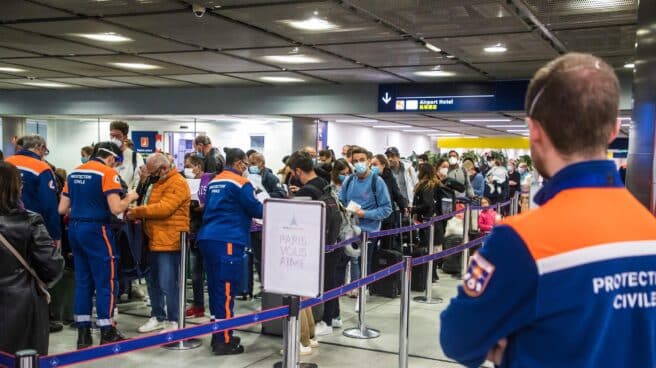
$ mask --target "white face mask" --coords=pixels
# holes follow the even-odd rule
[[[439,172],[442,176],[447,176],[448,172],[448,168],[441,168],[440,167]]]
[[[520,167],[519,169],[518,167],[518,171],[521,175],[522,174],[526,172],[526,169],[522,167]]]
[[[123,143],[120,139],[114,137],[110,139],[110,142],[115,144],[116,145],[120,148],[122,147]]]
[[[507,170],[511,172],[514,171],[514,167],[510,165],[508,167],[507,165]]]
[[[195,178],[195,174],[193,173],[193,169],[191,168],[184,168],[184,174],[186,178],[193,179]]]
[[[452,165],[456,165],[458,163],[458,159],[455,157],[450,157],[448,160],[449,164]]]

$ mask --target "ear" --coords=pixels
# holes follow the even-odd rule
[[[608,144],[612,143],[616,138],[619,134],[621,127],[621,122],[618,117],[618,119],[616,121],[615,125],[609,137]]]
[[[529,117],[526,117],[525,121],[529,129],[529,140],[531,144],[539,145],[543,143],[545,137],[545,133],[540,124],[536,121]]]

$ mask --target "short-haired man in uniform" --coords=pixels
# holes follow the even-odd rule
[[[467,366],[478,367],[487,358],[504,367],[656,367],[656,275],[656,219],[623,186],[614,163],[607,159],[607,146],[618,134],[619,83],[611,66],[595,56],[575,53],[561,56],[540,69],[531,81],[526,96],[526,106],[532,157],[536,168],[548,181],[534,199],[541,207],[509,219],[493,231],[482,248],[471,259],[458,294],[441,316],[441,345],[446,355]]]
[[[118,293],[118,287],[116,278],[118,262],[114,238],[108,227],[112,215],[122,214],[131,202],[139,198],[135,192],[129,192],[124,199],[119,198],[122,191],[118,174],[115,169],[120,164],[121,154],[119,147],[109,141],[96,144],[91,160],[73,170],[67,179],[59,206],[59,214],[65,214],[70,210],[69,235],[68,239],[74,255],[75,287],[74,319],[78,328],[77,349],[85,348],[92,345],[91,328],[92,301],[95,290],[97,319],[95,324],[101,328],[101,345],[125,339],[116,328],[113,318],[113,313]]]
[[[255,188],[244,176],[249,166],[245,154],[240,148],[226,149],[226,168],[210,182],[206,194],[206,200],[203,224],[197,237],[198,245],[205,261],[211,315],[217,319],[233,318],[235,287],[239,284],[241,277],[249,277],[241,274],[244,251],[250,240],[250,226],[253,218],[262,218],[263,207],[255,195]],[[240,354],[245,350],[231,330],[212,335],[212,351],[217,355]]]
[[[16,154],[7,158],[5,161],[12,164],[20,170],[23,186],[21,195],[21,199],[26,209],[40,214],[43,218],[49,234],[58,246],[61,244],[61,227],[60,218],[58,212],[58,198],[55,174],[50,166],[43,158],[47,155],[48,151],[45,139],[37,135],[29,135],[20,138],[22,145],[21,149],[16,152]]]

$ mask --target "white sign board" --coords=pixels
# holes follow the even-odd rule
[[[263,286],[265,291],[270,293],[308,297],[317,297],[322,295],[323,289],[325,238],[325,204],[320,201],[305,201],[273,199],[267,199],[264,204],[263,227]]]

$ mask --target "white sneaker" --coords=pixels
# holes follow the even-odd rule
[[[310,347],[314,349],[314,348],[318,348],[319,346],[319,342],[317,340],[311,339],[310,340]]]
[[[165,323],[163,322],[158,321],[156,317],[152,317],[143,325],[141,326],[136,330],[140,333],[147,333],[162,329],[166,327]]]
[[[333,333],[333,328],[332,326],[328,326],[325,322],[321,321],[315,325],[315,336],[324,336],[329,335]]]
[[[165,326],[162,331],[163,332],[169,332],[173,331],[178,330],[178,323],[174,321],[170,321],[162,323],[166,325]]]
[[[312,352],[312,348],[313,347],[309,346],[306,347],[301,344],[299,344],[299,354],[302,356],[306,355],[310,355]]]
[[[343,325],[341,318],[342,317],[339,317],[332,319],[332,327],[335,328],[341,328]]]

